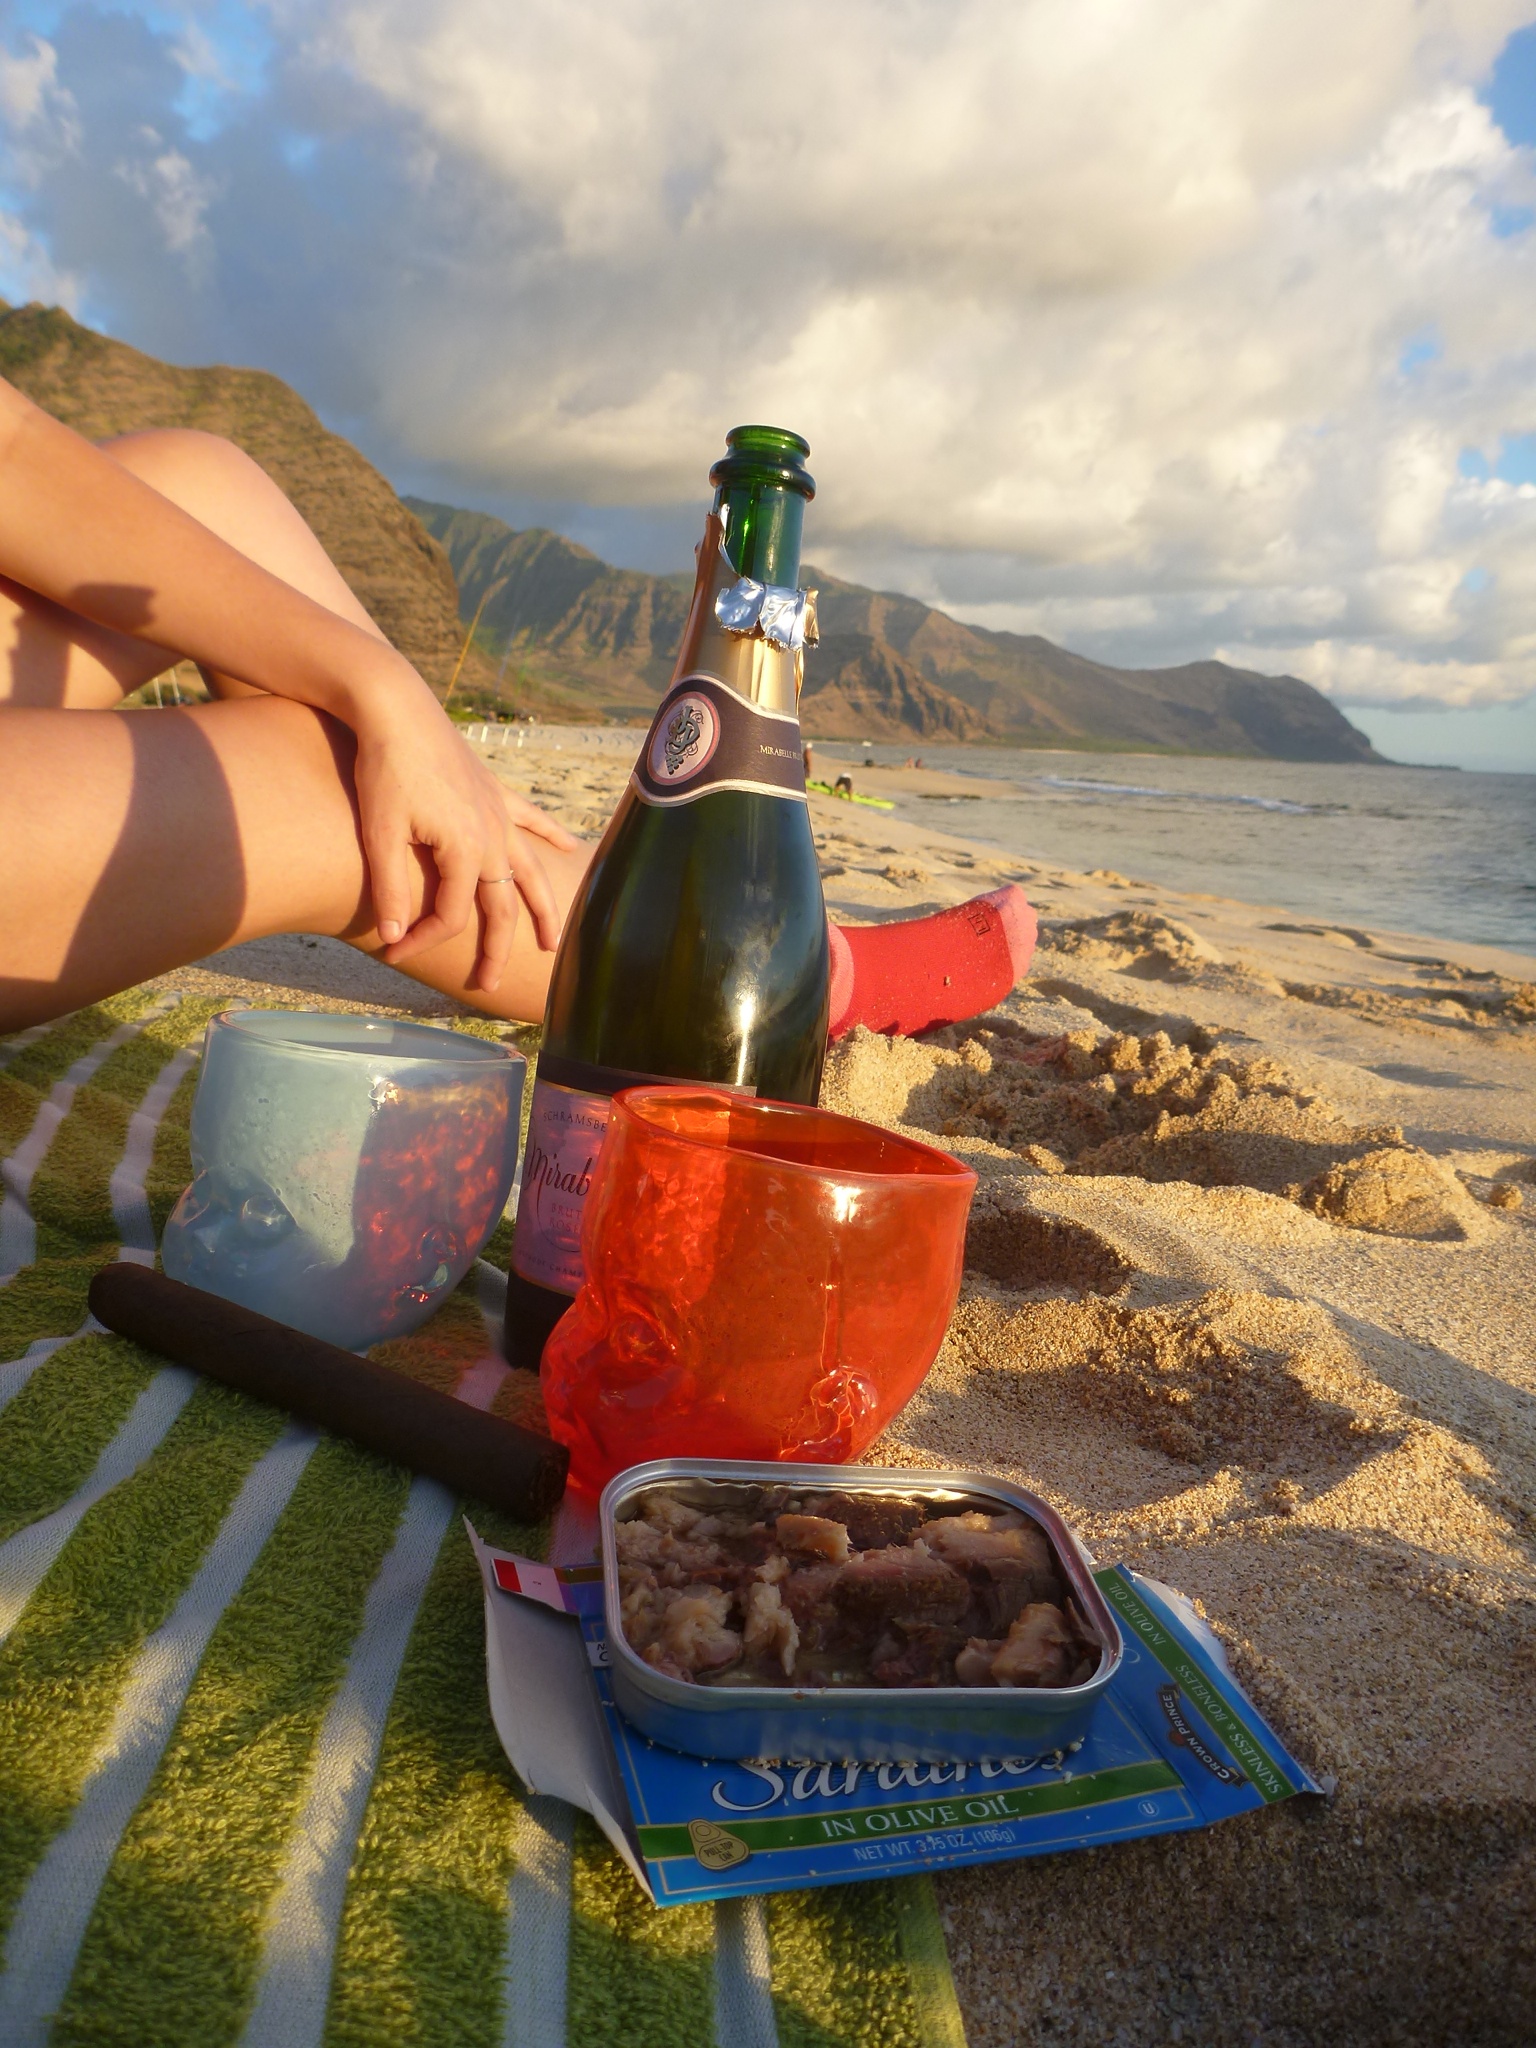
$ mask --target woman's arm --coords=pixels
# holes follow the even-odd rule
[[[0,381],[0,573],[104,626],[182,653],[204,666],[333,715],[358,737],[356,783],[376,918],[395,962],[463,930],[479,897],[485,921],[479,985],[494,988],[512,941],[517,891],[496,881],[514,873],[547,950],[558,937],[558,913],[542,867],[517,847],[512,822],[565,849],[575,842],[534,807],[508,794],[463,745],[426,684],[394,649],[262,569],[127,470]],[[431,910],[408,931],[410,845],[429,847],[440,879]]]

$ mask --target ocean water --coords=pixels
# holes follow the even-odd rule
[[[1491,944],[1536,954],[1536,776],[1450,770],[927,745],[919,749],[924,766],[1014,785],[1017,794],[944,799],[898,798],[897,815],[998,846],[1012,853],[1082,870],[1108,868],[1135,879],[1279,907],[1313,920]],[[856,766],[865,759],[897,766],[913,752],[908,746],[817,743],[817,756]]]

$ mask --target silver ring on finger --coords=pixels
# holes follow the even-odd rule
[[[482,886],[495,886],[515,880],[515,874],[509,873],[500,877],[490,878],[482,878]]]

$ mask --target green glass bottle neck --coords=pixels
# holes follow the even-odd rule
[[[726,551],[738,574],[771,585],[795,587],[799,584],[801,536],[805,503],[814,495],[815,483],[803,466],[809,444],[788,430],[759,426],[734,428],[727,437],[727,453],[711,468],[710,479],[717,487],[714,510],[723,523]]]
[[[772,484],[755,485],[746,483],[718,490],[714,510],[723,522],[726,551],[738,574],[772,586],[797,587],[799,583],[801,539],[805,499],[797,493]]]

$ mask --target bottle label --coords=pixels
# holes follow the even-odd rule
[[[656,806],[684,804],[715,790],[746,791],[805,803],[803,746],[797,714],[765,710],[714,677],[699,673],[685,677],[665,698],[655,717],[631,780],[638,796]]]
[[[535,1083],[518,1205],[512,1261],[515,1271],[529,1281],[574,1296],[583,1278],[580,1241],[585,1202],[610,1115],[610,1097],[555,1084],[539,1076]]]
[[[581,1236],[586,1200],[610,1117],[612,1094],[637,1085],[681,1085],[677,1078],[601,1067],[551,1054],[542,1057],[533,1092],[511,1261],[513,1270],[531,1282],[575,1296],[583,1282]],[[758,1093],[753,1085],[706,1082],[698,1084],[717,1092],[752,1098]],[[545,1067],[562,1078],[546,1078]]]

